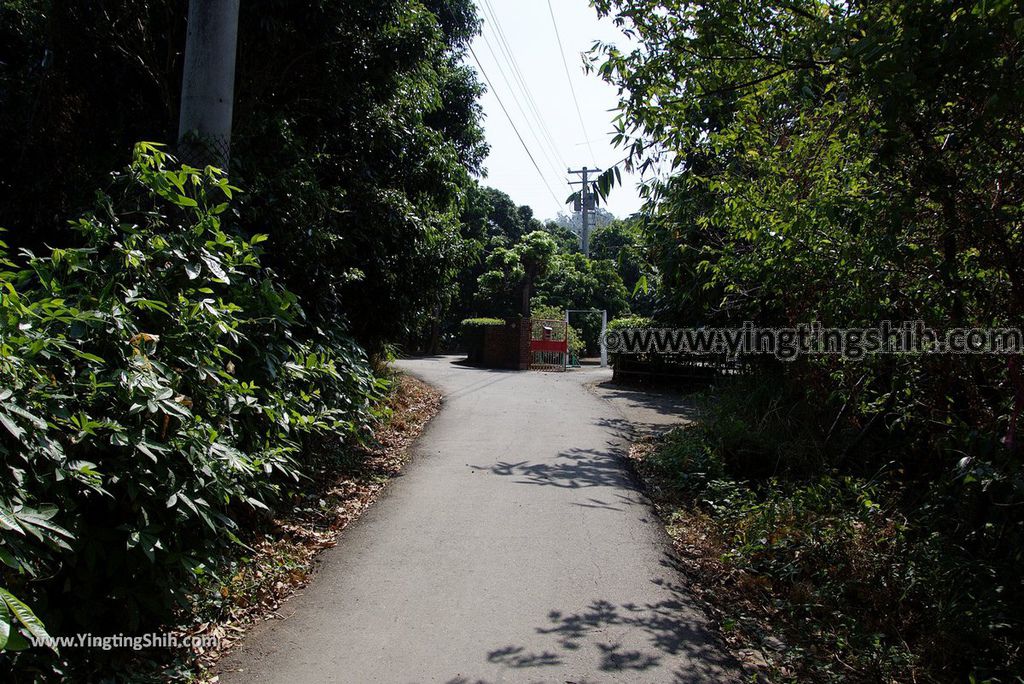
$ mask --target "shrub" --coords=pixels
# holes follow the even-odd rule
[[[654,321],[649,317],[634,315],[630,315],[614,319],[608,323],[608,330],[617,330],[635,328],[648,328],[654,326]]]
[[[821,411],[836,411],[828,401],[804,399],[766,371],[757,375],[721,383],[700,400],[700,422],[671,430],[644,459],[642,469],[657,485],[657,494],[670,503],[672,527],[686,548],[702,548],[700,584],[725,614],[723,624],[755,640],[765,633],[776,635],[786,646],[777,658],[802,681],[1016,681],[1023,669],[1019,647],[1024,593],[1019,577],[1020,494],[1005,486],[999,469],[979,459],[964,459],[962,472],[929,481],[896,468],[892,452],[870,454],[886,445],[821,431]],[[843,458],[854,443],[857,458]],[[890,464],[873,465],[887,454]]]
[[[464,328],[477,328],[493,326],[500,326],[505,325],[505,321],[498,318],[468,318],[461,321],[461,326]]]
[[[173,160],[152,144],[138,144],[132,166],[116,180],[117,196],[99,195],[96,211],[74,223],[84,246],[39,256],[24,252],[18,267],[0,246],[0,459],[4,472],[0,482],[0,584],[31,605],[52,631],[101,631],[113,624],[125,631],[164,620],[221,546],[235,540],[238,518],[267,508],[308,471],[309,459],[303,451],[311,437],[330,434],[352,439],[371,422],[384,385],[370,371],[363,351],[338,330],[307,327],[300,304],[260,264],[258,246],[267,236],[242,237],[228,232],[222,223],[235,190],[217,169],[172,168]]]
[[[674,429],[665,435],[658,449],[651,454],[648,463],[661,482],[675,490],[677,494],[699,494],[711,482],[724,477],[724,468],[720,456],[710,443],[704,429],[698,426],[688,426]]]

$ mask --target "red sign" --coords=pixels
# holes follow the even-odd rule
[[[531,352],[556,352],[567,353],[567,340],[531,340],[530,345]]]

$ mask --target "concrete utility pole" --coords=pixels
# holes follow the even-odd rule
[[[189,0],[189,6],[178,136],[179,153],[183,161],[194,166],[214,165],[226,170],[229,162],[238,22],[240,0]]]
[[[581,212],[581,247],[585,256],[590,257],[590,227],[589,215],[596,207],[596,199],[590,188],[589,173],[601,173],[601,169],[591,169],[585,166],[578,170],[568,169],[568,173],[576,175],[582,175],[581,181],[571,181],[570,185],[582,184],[580,199],[575,203],[575,208]]]

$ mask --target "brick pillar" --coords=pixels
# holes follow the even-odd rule
[[[518,351],[518,366],[519,370],[529,370],[532,358],[530,348],[530,343],[532,335],[532,322],[530,318],[522,318],[519,320]]]

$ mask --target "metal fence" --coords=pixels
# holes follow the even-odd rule
[[[568,326],[564,320],[542,319],[531,319],[530,352],[530,370],[562,371],[566,370],[568,347]]]

